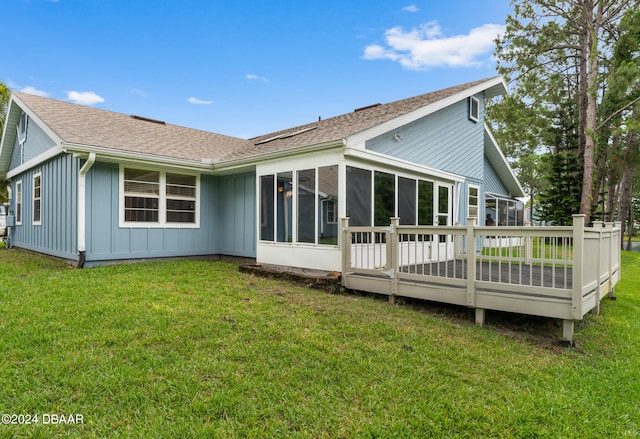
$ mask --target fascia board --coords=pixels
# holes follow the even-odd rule
[[[218,162],[211,160],[203,159],[204,162],[213,164],[213,168],[215,172],[227,172],[236,168],[244,168],[258,164],[263,162],[285,158],[291,158],[298,155],[321,151],[330,149],[343,148],[344,144],[342,140],[333,140],[331,141],[280,150],[236,159]]]
[[[57,145],[42,153],[8,172],[7,173],[6,178],[11,178],[24,172],[34,167],[55,157],[63,152],[62,148],[58,145]]]
[[[524,197],[525,195],[524,191],[517,177],[513,171],[501,149],[487,124],[485,122],[484,131],[490,142],[485,142],[485,153],[503,181],[509,190],[517,197]]]
[[[69,153],[82,157],[88,156],[89,153],[94,152],[97,156],[98,161],[114,163],[134,163],[159,167],[166,167],[182,169],[201,172],[211,172],[211,165],[193,160],[178,159],[169,157],[121,150],[116,150],[109,148],[67,143],[62,143],[62,152]]]
[[[429,176],[444,180],[455,182],[463,182],[465,177],[452,173],[421,165],[411,162],[375,152],[364,150],[357,148],[347,148],[344,154],[345,158],[354,158],[358,160],[366,161],[384,166]]]
[[[488,91],[487,97],[492,97],[506,93],[507,89],[506,83],[502,77],[496,77],[475,86],[453,95],[390,120],[374,127],[352,135],[346,138],[346,146],[349,148],[363,148],[366,141],[408,124],[428,115],[436,112],[469,97],[484,91]]]

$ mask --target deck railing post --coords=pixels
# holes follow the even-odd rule
[[[466,236],[467,244],[467,305],[470,307],[475,307],[475,292],[476,270],[476,233],[475,229],[477,220],[476,217],[469,217],[467,220],[467,238]],[[480,325],[484,322],[480,323],[476,321]]]
[[[600,279],[602,273],[603,265],[603,233],[604,221],[593,221],[593,227],[599,234],[598,238],[597,251],[598,258],[597,269],[596,299],[596,303],[592,311],[593,314],[600,315],[600,304],[602,293],[602,289]]]
[[[341,277],[343,286],[346,286],[346,274],[351,264],[351,239],[349,229],[349,217],[342,218],[342,275]]]
[[[573,217],[573,246],[572,291],[572,318],[577,320],[582,318],[582,297],[584,261],[584,242],[585,214],[575,214]]]
[[[391,290],[389,298],[390,303],[394,304],[398,289],[399,258],[399,235],[397,230],[399,225],[399,217],[392,217],[390,220],[390,229],[387,241],[387,267],[390,271],[391,281]]]
[[[622,221],[614,221],[614,229],[617,229],[618,239],[613,241],[612,246],[612,257],[615,254],[615,263],[617,267],[618,272],[617,279],[620,279],[621,273],[621,259],[622,241],[624,237],[622,229]],[[613,285],[609,294],[609,298],[612,300],[616,300],[615,293],[615,286]],[[611,271],[612,273],[614,261],[611,258]],[[615,251],[616,253],[613,253]]]

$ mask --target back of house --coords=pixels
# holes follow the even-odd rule
[[[481,225],[489,214],[498,226],[522,224],[522,189],[485,122],[485,100],[507,92],[502,77],[494,77],[385,104],[368,105],[342,115],[249,139],[242,139],[177,126],[143,117],[126,115],[17,92],[12,93],[0,146],[0,177],[9,179],[9,245],[57,256],[87,266],[137,259],[223,255],[251,258],[260,263],[335,271],[341,271],[342,248],[339,220],[348,216],[351,225],[387,225],[391,217],[399,217],[401,224],[428,225],[464,224],[469,216],[479,217]]]

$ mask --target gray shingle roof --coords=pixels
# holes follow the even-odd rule
[[[162,124],[136,119],[127,115],[23,93],[13,93],[26,105],[54,132],[66,143],[100,147],[189,160],[213,159],[220,162],[343,139],[423,107],[457,94],[495,78],[488,78],[414,97],[371,107],[312,123],[264,135],[247,140],[169,124]]]
[[[218,156],[223,157],[231,151],[245,145],[247,140],[169,124],[161,124],[133,118],[127,115],[23,93],[13,93],[25,104],[54,132],[66,143],[115,149],[189,160],[199,161],[203,158]]]
[[[252,155],[258,153],[270,152],[342,139],[361,132],[398,117],[462,92],[485,82],[494,80],[495,77],[476,81],[421,95],[385,104],[371,106],[349,113],[304,125],[263,135],[249,140],[251,144],[245,149],[235,151],[241,155]]]

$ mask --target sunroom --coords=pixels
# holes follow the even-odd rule
[[[339,152],[329,153],[259,164],[256,170],[258,188],[257,213],[258,227],[257,262],[263,264],[333,271],[341,271],[342,263],[340,218],[349,217],[351,225],[366,226],[388,226],[391,217],[399,217],[402,225],[451,225],[456,222],[460,189],[464,177],[395,159],[361,151]]]

